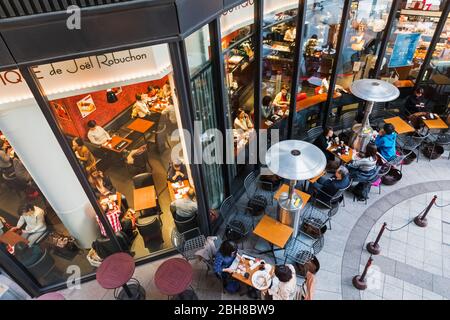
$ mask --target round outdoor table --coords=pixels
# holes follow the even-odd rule
[[[36,298],[36,300],[65,300],[65,298],[62,294],[55,292],[51,292],[42,295]]]
[[[193,271],[192,267],[186,260],[179,258],[173,258],[166,261],[160,265],[155,274],[154,280],[156,286],[162,294],[169,296],[174,296],[183,292],[189,287],[192,281],[193,275]]]
[[[121,252],[122,253],[116,253],[107,257],[101,264],[96,273],[96,279],[101,286],[106,289],[114,289],[114,295],[116,299],[123,300],[141,300],[145,299],[145,290],[142,288],[137,280],[132,278],[135,268],[135,263],[133,258],[129,254]],[[121,286],[124,290],[116,294],[116,289],[120,288]],[[131,279],[132,283],[128,284]]]

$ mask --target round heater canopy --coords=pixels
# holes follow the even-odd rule
[[[388,102],[396,99],[399,97],[400,93],[399,89],[390,83],[388,82],[375,79],[361,79],[363,80],[358,80],[353,83],[351,88],[352,94],[359,98],[367,101],[378,102]]]

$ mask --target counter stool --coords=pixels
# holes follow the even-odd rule
[[[114,297],[118,300],[145,300],[145,291],[137,279],[132,278],[135,268],[135,263],[133,258],[127,253],[119,252],[121,253],[116,253],[109,256],[105,259],[97,270],[96,274],[96,278],[99,284],[105,289],[114,289]],[[121,286],[123,290],[116,292]]]
[[[177,258],[173,258],[167,260],[159,266],[155,274],[154,278],[155,284],[161,293],[168,296],[168,298],[179,295],[180,294],[190,287],[193,277],[193,269],[191,265],[185,259]]]
[[[36,298],[35,300],[65,300],[65,297],[61,294],[57,292],[51,292],[42,295]]]

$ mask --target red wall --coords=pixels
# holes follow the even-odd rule
[[[146,93],[149,85],[162,87],[168,79],[167,76],[161,79],[153,81],[139,83],[131,85],[122,86],[122,92],[117,95],[118,101],[114,103],[108,103],[106,99],[106,90],[103,90],[55,100],[51,101],[63,105],[70,116],[70,120],[67,120],[56,117],[57,118],[64,133],[71,136],[76,136],[85,138],[87,134],[87,122],[94,119],[98,125],[103,126],[107,124],[113,120],[113,118],[132,105],[136,100],[134,95],[141,93]],[[82,117],[77,105],[77,102],[90,94],[91,95],[97,109],[85,118]],[[130,111],[130,118],[131,116],[131,109]]]

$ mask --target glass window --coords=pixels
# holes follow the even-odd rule
[[[120,241],[127,246],[136,259],[157,254],[172,248],[171,235],[174,228],[183,233],[187,220],[191,221],[190,226],[197,224],[197,208],[194,185],[185,156],[186,148],[181,134],[180,106],[177,100],[168,45],[150,46],[37,66],[34,69],[50,101],[51,108],[63,132],[72,145],[73,151],[85,173],[98,200],[98,204],[103,211]],[[106,244],[108,240],[102,224],[98,223],[99,234],[94,249],[100,256],[109,254]]]
[[[195,127],[201,127],[201,138],[203,154],[203,167],[206,178],[205,180],[207,192],[207,197],[210,208],[218,209],[224,199],[224,177],[221,164],[223,163],[222,152],[223,154],[223,144],[216,144],[224,135],[216,136],[219,134],[216,130],[218,126],[214,93],[211,58],[209,54],[210,43],[208,26],[205,26],[191,35],[185,40],[190,72],[190,78],[192,93],[194,103],[195,121],[199,124]],[[214,221],[211,221],[214,227]]]
[[[343,41],[343,48],[338,63],[336,85],[331,107],[332,111],[328,119],[328,125],[341,129],[344,124],[340,124],[341,116],[345,113],[351,112],[355,116],[357,115],[355,111],[358,108],[360,100],[350,94],[350,89],[353,81],[374,76],[374,69],[377,58],[380,45],[392,4],[392,0],[361,0],[352,4],[350,12],[350,17]]]
[[[330,78],[336,58],[336,51],[344,2],[344,0],[334,0],[330,1],[318,0],[308,0],[303,35],[303,41],[301,65],[298,88],[298,92],[296,98],[297,104],[293,130],[294,136],[301,139],[306,138],[306,132],[313,127],[321,125],[322,112],[324,103],[327,99],[328,86]]]
[[[261,125],[262,129],[279,129],[281,136],[287,133],[287,121],[289,112],[290,96],[294,66],[295,43],[297,32],[296,28],[297,24],[298,5],[298,1],[264,1],[264,16],[263,43],[263,77],[262,88]]]
[[[394,81],[398,80],[409,81],[411,87],[415,81],[421,67],[441,14],[440,7],[443,1],[430,1],[426,2],[404,0],[397,19],[395,21],[392,34],[389,40],[386,55],[383,59],[381,77],[387,80]]]
[[[234,145],[234,155],[236,159],[237,165],[229,165],[233,178],[236,178],[242,182],[244,177],[251,171],[252,166],[247,165],[249,162],[249,141],[256,141],[254,129],[254,81],[257,64],[254,58],[255,49],[254,44],[254,1],[250,0],[240,5],[235,7],[224,13],[221,18],[221,28],[223,55],[228,105],[227,111],[228,119],[228,128],[233,129]],[[236,186],[239,184],[232,184]]]

